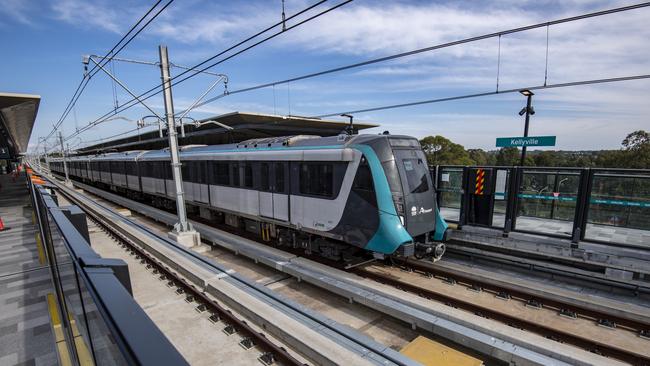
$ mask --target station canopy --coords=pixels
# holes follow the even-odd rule
[[[0,92],[0,159],[13,159],[26,152],[29,140],[38,110],[40,102],[40,96],[36,95],[32,95]]]
[[[180,127],[177,127],[179,145],[214,145],[241,142],[249,139],[297,135],[336,136],[348,127],[348,122],[327,120],[296,116],[286,116],[239,112],[225,114],[204,119],[198,122],[215,121],[231,128],[231,130],[210,122],[199,127],[192,124],[185,124],[185,138],[180,137]],[[80,154],[90,154],[113,151],[148,150],[155,150],[168,147],[168,137],[165,129],[163,138],[159,137],[158,129],[146,133],[118,139],[82,148],[76,151]],[[374,124],[354,122],[353,127],[355,132],[379,126]]]

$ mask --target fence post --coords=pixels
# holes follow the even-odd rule
[[[468,224],[468,219],[467,214],[469,207],[469,180],[468,182],[469,176],[468,171],[470,167],[464,166],[462,169],[462,182],[461,191],[462,189],[461,197],[459,217],[458,225],[458,229],[462,229],[462,226]]]
[[[514,230],[516,223],[516,215],[518,195],[517,196],[518,191],[520,178],[520,174],[522,170],[518,167],[510,167],[510,179],[508,183],[508,192],[506,210],[506,214],[503,233],[503,237],[508,237],[510,232]]]
[[[581,171],[580,178],[580,182],[576,204],[576,211],[574,217],[574,222],[572,236],[572,247],[576,248],[578,247],[577,243],[585,238],[585,234],[588,216],[589,202],[591,194],[594,171],[589,168],[586,168]]]

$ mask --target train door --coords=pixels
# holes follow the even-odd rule
[[[259,204],[260,216],[270,218],[274,218],[273,211],[273,195],[271,187],[272,177],[272,169],[270,168],[273,163],[267,162],[261,162],[260,165],[260,189],[258,193],[259,195]]]
[[[288,178],[289,170],[287,162],[276,162],[272,164],[274,165],[273,174],[273,182],[272,186],[273,194],[273,217],[278,220],[287,221],[289,220],[289,191]]]
[[[289,200],[287,192],[287,176],[288,170],[287,163],[281,162],[262,162],[260,165],[260,182],[259,201],[260,215],[266,217],[284,221],[288,221],[289,217],[288,210]]]

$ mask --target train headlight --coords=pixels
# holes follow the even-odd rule
[[[405,224],[404,216],[400,215],[399,216],[400,221],[402,225],[403,227]]]

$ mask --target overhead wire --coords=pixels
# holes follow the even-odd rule
[[[170,0],[151,17],[144,25],[123,44],[122,43],[156,8],[163,0],[157,0],[150,8],[109,51],[107,52],[102,61],[104,66],[107,63],[123,49],[172,3],[175,0]],[[85,73],[76,90],[58,121],[54,124],[53,129],[48,135],[47,138],[51,137],[56,132],[67,116],[72,108],[76,103],[91,79],[98,71],[96,64],[89,72]]]
[[[229,95],[247,92],[265,88],[280,84],[288,83],[307,79],[361,67],[414,55],[459,45],[478,41],[510,34],[517,33],[534,29],[591,18],[638,9],[650,6],[650,2],[642,3],[578,15],[530,25],[471,37],[404,52],[381,57],[315,72],[302,75],[286,79],[274,81],[240,89],[230,90]],[[197,105],[198,108],[215,100],[208,99],[201,104]]]
[[[321,118],[339,116],[342,114],[348,114],[363,113],[384,110],[408,107],[443,102],[482,97],[503,94],[519,92],[522,90],[535,90],[559,88],[608,83],[646,79],[650,79],[650,74],[642,74],[629,76],[586,80],[562,83],[531,86],[510,89],[498,91],[494,91],[470,94],[448,97],[395,104],[355,110],[351,110],[314,116],[310,118]]]
[[[285,32],[298,27],[312,20],[324,15],[353,1],[354,0],[346,0],[330,8],[324,10],[278,32],[277,32],[234,53],[201,69],[199,67],[232,50],[283,24],[283,21],[278,22],[224,50],[192,67],[176,76],[171,79],[173,81],[194,70],[193,74],[185,77],[178,81],[172,82],[171,87],[179,84],[211,68],[276,37]],[[109,118],[115,115],[131,108],[138,104],[137,100],[134,98],[124,103],[117,111],[108,112],[91,122],[87,126],[65,138],[67,139],[72,138],[99,123],[105,118]],[[150,89],[139,95],[140,100],[145,101],[162,92],[162,86],[158,85]],[[299,16],[323,3],[327,2],[327,0],[322,0],[286,18],[285,22]],[[218,95],[217,99],[223,97]]]

